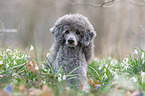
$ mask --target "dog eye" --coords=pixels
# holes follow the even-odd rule
[[[78,31],[76,31],[76,34],[79,35],[81,33]]]
[[[69,34],[69,31],[67,29],[65,33],[68,34]]]

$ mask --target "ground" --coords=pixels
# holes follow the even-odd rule
[[[3,49],[0,50],[0,95],[5,95],[9,96],[22,95],[26,96],[28,95],[53,96],[87,96],[85,95],[94,96],[98,95],[103,96],[141,96],[145,95],[145,55],[144,57],[145,52],[144,50],[136,48],[125,58],[121,60],[117,60],[112,57],[102,58],[104,59],[95,58],[91,64],[89,64],[88,69],[87,78],[88,76],[88,82],[91,88],[89,92],[84,92],[81,90],[83,86],[82,83],[79,90],[72,88],[65,87],[65,80],[70,76],[74,76],[70,74],[72,73],[66,74],[65,75],[60,67],[58,71],[54,72],[52,66],[51,68],[51,63],[49,67],[45,67],[46,59],[41,57],[35,52],[35,47],[34,49],[31,45],[24,51],[26,52],[22,52],[18,49],[13,49],[9,48]],[[49,55],[49,51],[47,55],[48,57]],[[32,54],[33,52],[33,57],[31,56]]]

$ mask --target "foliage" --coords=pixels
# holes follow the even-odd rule
[[[50,63],[45,61],[50,58],[41,58],[37,55],[35,50],[31,44],[25,51],[26,52],[22,52],[18,49],[15,49],[11,50],[11,48],[3,49],[0,52],[0,95],[7,95],[5,94],[14,95],[36,95],[49,96],[47,95],[52,96],[56,95],[57,96],[61,95],[70,96],[75,95],[79,96],[90,95],[92,96],[97,95],[101,95],[103,96],[107,94],[110,95],[115,95],[120,96],[124,95],[128,96],[135,95],[143,96],[145,89],[145,55],[144,57],[145,52],[141,49],[139,49],[135,48],[134,52],[132,53],[121,61],[119,61],[110,57],[103,59],[101,59],[95,58],[92,63],[88,65],[88,72],[87,74],[88,78],[88,82],[91,88],[89,92],[84,92],[80,89],[83,89],[81,88],[78,90],[71,88],[66,87],[65,85],[65,81],[66,81],[68,77],[72,76],[71,73],[67,74],[64,74],[62,68],[55,72],[54,71]],[[35,56],[33,57],[31,53],[34,52]],[[46,62],[49,66],[45,66]],[[49,51],[48,54],[46,55],[49,55]]]

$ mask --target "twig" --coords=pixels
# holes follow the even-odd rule
[[[143,31],[145,31],[145,27],[144,29],[142,26],[141,24],[140,27]]]
[[[137,33],[133,32],[132,31],[133,35],[138,35],[143,34],[144,36],[145,32],[143,32]],[[145,31],[145,28],[142,27],[142,25],[139,25],[140,28],[144,31]]]
[[[130,1],[130,3],[136,6],[141,7],[145,7],[145,1],[143,0],[138,0],[144,4],[138,4],[132,1]]]
[[[14,33],[19,31],[16,29],[0,29],[0,34],[2,32],[3,33],[5,32],[10,33]]]
[[[115,2],[115,0],[111,0],[111,1],[104,2],[101,4],[101,8],[102,7],[107,4]]]
[[[115,4],[111,4],[111,6],[104,6],[107,4],[112,3],[116,0],[112,0],[110,1],[104,2],[101,4],[88,3],[81,3],[73,2],[69,0],[64,0],[67,2],[71,4],[72,5],[87,5],[95,7],[111,7]]]

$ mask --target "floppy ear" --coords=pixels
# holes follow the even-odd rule
[[[62,27],[60,26],[53,26],[50,30],[50,31],[53,35],[54,36],[57,43],[62,43],[64,39],[64,37],[62,31]]]
[[[96,36],[96,32],[94,31],[87,30],[87,31],[84,35],[81,40],[81,43],[86,46],[88,46],[91,40],[93,40]]]

